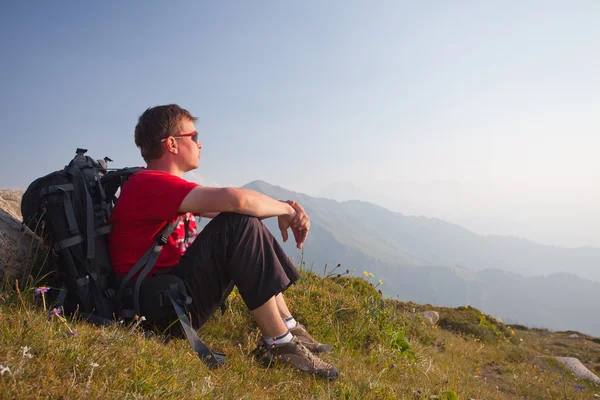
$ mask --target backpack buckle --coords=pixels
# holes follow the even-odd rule
[[[164,246],[165,245],[168,243],[168,237],[164,235],[159,235],[157,241],[159,244]]]

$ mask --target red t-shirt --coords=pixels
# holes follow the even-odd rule
[[[113,225],[113,230],[108,236],[109,253],[114,270],[118,275],[125,276],[135,264],[154,243],[157,235],[168,223],[173,221],[179,216],[185,215],[170,237],[168,243],[164,245],[158,259],[149,276],[158,270],[174,266],[197,235],[197,230],[194,216],[190,213],[185,214],[177,212],[183,200],[198,184],[187,181],[181,178],[162,171],[145,170],[130,177],[123,185],[118,199],[109,221]],[[183,219],[188,219],[191,236],[186,239]]]

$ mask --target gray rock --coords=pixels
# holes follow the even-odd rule
[[[579,335],[578,335],[574,333],[572,334],[567,337],[572,338],[576,339],[574,338],[579,338]]]
[[[425,311],[421,313],[421,315],[425,321],[426,321],[432,325],[436,325],[439,320],[439,313],[435,311]]]
[[[582,363],[576,358],[572,357],[555,357],[555,359],[564,364],[566,368],[570,370],[575,376],[581,379],[586,379],[600,385],[600,378],[593,373]]]
[[[35,278],[40,270],[48,250],[43,244],[41,240],[30,230],[22,226],[21,221],[15,217],[14,213],[9,213],[0,207],[0,282],[4,282],[6,278],[12,287],[15,279],[19,280],[21,287],[27,283],[31,276]]]

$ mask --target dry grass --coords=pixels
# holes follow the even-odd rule
[[[600,344],[587,337],[569,339],[568,334],[526,329],[513,330],[480,311],[465,307],[455,309],[425,306],[382,299],[375,288],[366,279],[343,276],[324,279],[303,270],[303,279],[286,293],[291,309],[318,339],[334,346],[335,352],[324,357],[343,372],[339,380],[331,383],[284,367],[264,368],[250,356],[259,334],[239,296],[232,295],[229,307],[224,315],[215,315],[200,332],[201,338],[213,348],[227,352],[227,366],[217,370],[208,370],[191,351],[186,340],[175,339],[164,345],[160,335],[148,339],[138,327],[118,325],[102,328],[69,319],[69,325],[78,329],[77,336],[67,336],[68,326],[56,318],[50,318],[31,287],[22,294],[22,301],[14,290],[7,288],[0,294],[0,398],[79,398],[122,399],[135,398],[280,399],[411,399],[452,398],[453,391],[461,399],[585,399],[600,391],[589,383],[577,380],[557,363],[538,359],[540,355],[577,356],[592,367],[600,362]],[[429,327],[420,316],[420,310],[437,309],[446,325]]]

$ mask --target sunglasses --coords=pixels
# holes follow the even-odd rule
[[[195,131],[194,132],[172,136],[173,137],[176,139],[184,137],[191,137],[194,142],[198,143],[198,133],[199,132]],[[159,142],[163,142],[167,140],[169,138],[164,138],[166,139],[163,139]]]

